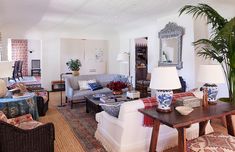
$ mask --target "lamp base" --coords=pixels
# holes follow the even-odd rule
[[[172,100],[173,95],[173,91],[171,90],[156,90],[156,98],[158,102],[158,106],[157,109],[159,109],[159,112],[169,112],[171,111],[171,107],[170,107]]]
[[[208,102],[210,105],[210,102],[215,102],[216,101],[216,97],[218,93],[218,86],[215,84],[209,84],[207,83],[203,85],[203,88],[207,88],[208,92]]]
[[[172,109],[171,108],[167,109],[161,109],[157,107],[156,110],[157,112],[164,113],[168,113],[172,111]]]

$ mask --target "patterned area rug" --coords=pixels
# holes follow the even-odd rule
[[[97,123],[95,120],[95,114],[93,113],[86,113],[85,108],[85,103],[80,103],[82,104],[76,104],[73,109],[70,109],[70,106],[66,106],[61,108],[57,108],[58,110],[64,117],[70,126],[73,130],[79,141],[83,147],[85,151],[90,152],[106,152],[106,151],[99,141],[95,139],[94,135],[97,127]]]

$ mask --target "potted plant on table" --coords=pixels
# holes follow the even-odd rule
[[[180,16],[182,13],[191,14],[196,18],[200,16],[205,17],[206,17],[207,21],[207,24],[211,24],[212,26],[213,33],[210,37],[209,39],[200,39],[195,42],[193,42],[194,45],[200,48],[200,49],[197,54],[200,56],[204,57],[206,59],[210,59],[218,61],[221,65],[224,71],[228,88],[229,96],[229,97],[228,101],[234,104],[235,104],[235,17],[229,20],[221,16],[218,12],[208,5],[206,4],[199,4],[198,6],[188,5],[184,6],[180,11]]]
[[[66,62],[67,67],[68,65],[68,70],[69,68],[72,72],[74,76],[78,76],[79,75],[79,71],[81,66],[81,63],[79,59],[74,59],[76,60],[71,59],[70,61]]]

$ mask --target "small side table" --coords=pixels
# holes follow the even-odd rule
[[[52,91],[65,91],[65,81],[61,80],[57,80],[59,81],[52,81],[51,83]]]

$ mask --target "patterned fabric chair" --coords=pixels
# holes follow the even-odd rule
[[[54,125],[51,123],[43,124],[37,121],[33,120],[31,115],[29,114],[22,116],[16,118],[8,119],[2,111],[0,111],[0,151],[3,152],[33,152],[31,151],[40,152],[53,152],[54,150],[54,138],[55,140]]]
[[[188,141],[188,152],[234,152],[235,150],[235,137],[234,137],[230,135],[226,135],[221,133],[215,132],[214,133],[206,134],[208,135],[201,136],[195,139]]]

